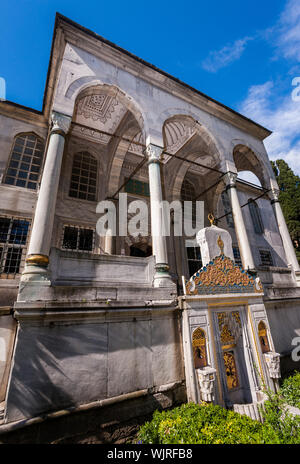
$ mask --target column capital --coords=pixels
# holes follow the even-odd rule
[[[161,163],[162,159],[163,148],[162,148],[159,146],[153,144],[149,144],[146,148],[146,154],[148,158],[148,163]]]
[[[52,125],[51,129],[51,133],[57,133],[63,136],[65,136],[68,132],[71,124],[72,118],[59,112],[53,111],[51,115],[51,121]]]
[[[271,204],[278,202],[280,202],[279,198],[280,190],[278,189],[272,188],[268,193],[268,195],[271,201]]]
[[[237,173],[236,173],[229,171],[224,175],[224,181],[226,185],[227,190],[228,189],[236,187]]]

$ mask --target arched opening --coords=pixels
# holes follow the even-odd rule
[[[143,118],[141,112],[130,97],[115,86],[103,84],[90,86],[78,93],[75,103],[71,127],[62,167],[62,178],[69,180],[60,184],[61,194],[58,201],[69,201],[69,212],[73,211],[72,220],[66,223],[64,218],[58,219],[59,224],[56,245],[61,247],[61,238],[66,227],[91,229],[94,237],[92,252],[97,253],[107,252],[122,255],[130,255],[130,247],[125,242],[125,237],[113,236],[111,246],[107,247],[107,239],[103,236],[99,236],[96,231],[96,226],[99,216],[96,212],[95,203],[107,199],[113,199],[116,208],[117,222],[119,215],[118,190],[127,180],[140,162],[144,157],[144,137]],[[141,187],[133,182],[137,179],[145,183],[148,182],[147,174],[139,172],[133,179],[131,187]],[[129,197],[136,197],[133,191],[128,197],[128,204],[133,199]],[[148,187],[143,184],[146,192]],[[121,192],[127,191],[124,187]],[[136,249],[133,253],[138,254]]]
[[[242,171],[238,172],[238,176],[237,179],[248,183],[253,184],[259,187],[262,187],[261,182],[257,176],[251,171],[243,170],[245,171]]]
[[[262,351],[264,353],[271,351],[270,348],[267,332],[267,329],[265,323],[262,321],[260,321],[258,325],[258,331],[259,339]]]
[[[242,144],[239,144],[234,147],[233,152],[233,156],[234,162],[238,172],[238,178],[256,185],[259,187],[267,188],[269,184],[269,177],[268,170],[263,161],[259,157],[252,149],[247,146]]]
[[[198,327],[199,328],[195,329],[192,335],[193,356],[194,358],[194,367],[197,369],[206,367],[208,364],[207,354],[206,343],[206,335],[204,330]]]
[[[208,223],[207,215],[212,209],[212,196],[210,192],[203,194],[209,186],[213,185],[220,176],[220,155],[215,140],[205,127],[190,116],[176,115],[164,121],[163,130],[163,138],[165,147],[164,164],[163,170],[166,199],[170,201],[177,200],[182,201],[193,201],[192,215],[189,219],[191,233],[188,232],[183,222],[183,237],[174,237],[174,243],[173,262],[169,264],[173,266],[172,273],[179,275],[191,276],[202,266],[200,250],[195,239],[196,233]],[[196,218],[196,201],[203,202],[199,207],[200,217]]]

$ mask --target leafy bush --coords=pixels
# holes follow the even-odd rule
[[[286,402],[282,396],[280,390],[277,394],[268,389],[264,390],[267,395],[268,399],[264,404],[264,408],[262,412],[264,422],[264,426],[268,437],[269,443],[278,444],[300,444],[300,416],[293,416],[287,411]]]
[[[271,397],[266,406],[264,424],[253,420],[248,417],[223,408],[219,406],[203,404],[199,405],[192,403],[182,405],[172,410],[154,413],[152,421],[144,424],[140,429],[137,440],[138,443],[165,444],[245,444],[300,443],[300,422],[290,416],[284,414]]]
[[[295,371],[294,375],[293,375],[285,379],[284,380],[282,384],[280,392],[282,396],[288,405],[300,408],[300,372]]]

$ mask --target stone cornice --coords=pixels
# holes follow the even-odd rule
[[[94,55],[114,65],[116,65],[151,84],[199,108],[254,136],[261,140],[272,134],[269,130],[211,98],[165,72],[146,62],[89,30],[84,28],[59,14],[57,23],[63,29],[65,41]]]
[[[9,118],[20,120],[27,123],[31,123],[37,125],[41,127],[48,128],[48,123],[43,113],[38,111],[18,104],[13,102],[8,101],[0,102],[0,114],[5,116]]]

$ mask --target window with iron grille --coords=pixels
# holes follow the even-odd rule
[[[263,234],[264,232],[263,222],[262,219],[259,208],[256,202],[250,199],[249,208],[255,233],[259,234]]]
[[[241,267],[242,267],[242,263],[239,247],[237,246],[233,246],[233,252],[235,264]]]
[[[226,214],[226,219],[228,227],[234,228],[234,222],[233,217],[231,212],[232,208],[231,209],[231,204],[228,193],[227,191],[223,191],[221,195],[224,210],[224,214]]]
[[[201,268],[202,268],[202,259],[200,249],[200,247],[187,247],[188,267],[190,276],[191,276]]]
[[[13,147],[10,159],[3,181],[3,183],[20,187],[28,188],[36,191],[42,164],[44,148],[43,141],[33,134],[23,134],[16,137]]]
[[[185,179],[184,180],[181,189],[181,199],[183,202],[188,201],[192,201],[192,226],[195,227],[196,223],[196,204],[195,200],[196,196],[196,192],[194,186],[189,180]]]
[[[125,178],[125,181],[128,181],[125,186],[125,192],[133,194],[135,194],[148,197],[150,196],[149,185],[148,183],[140,181],[135,179],[131,179]]]
[[[72,169],[71,180],[69,194],[70,197],[92,201],[96,201],[97,181],[97,170],[98,172],[97,160],[90,153],[86,152],[79,152],[74,155]]]
[[[261,250],[260,248],[259,252],[261,261],[261,265],[264,266],[272,266],[274,265],[273,262],[272,254],[271,254],[270,250]]]
[[[30,223],[28,220],[16,218],[0,217],[0,272],[1,278],[7,277],[13,275],[19,274],[23,268],[26,252],[26,246]]]
[[[62,248],[68,250],[81,251],[92,252],[94,248],[94,231],[93,229],[77,227],[78,226],[64,226],[63,233],[62,244]]]

